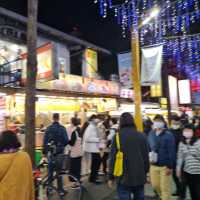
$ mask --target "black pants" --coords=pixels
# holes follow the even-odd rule
[[[91,182],[95,182],[98,176],[98,172],[100,167],[101,162],[101,158],[100,153],[92,153],[92,159],[91,168],[91,172],[89,180]]]
[[[184,175],[184,173],[181,174],[183,174],[181,180],[179,180],[179,179],[176,175],[176,168],[174,168],[173,171],[173,177],[174,183],[175,181],[177,195],[182,199],[185,199],[186,195],[186,181]]]
[[[192,200],[200,200],[200,174],[193,174],[185,173],[186,180],[189,187],[190,192]]]
[[[108,152],[104,152],[104,154],[102,158],[103,171],[106,175],[107,173],[107,163],[109,155],[109,153]]]
[[[80,181],[81,175],[81,161],[82,157],[79,157],[75,158],[71,158],[70,161],[70,175],[74,176],[76,179]],[[70,178],[70,181],[74,181],[73,178]]]

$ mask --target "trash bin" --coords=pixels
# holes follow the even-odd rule
[[[42,158],[42,151],[40,150],[35,150],[35,162],[36,166],[39,165],[40,162]]]

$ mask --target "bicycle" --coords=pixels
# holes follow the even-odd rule
[[[71,178],[71,182],[75,183],[77,187],[76,190],[79,191],[77,199],[80,200],[82,199],[82,194],[83,188],[82,184],[77,178],[70,174],[67,168],[68,167],[69,169],[69,164],[68,162],[68,166],[63,168],[63,161],[62,157],[66,156],[61,154],[58,156],[62,158],[57,159],[58,155],[57,157],[55,153],[55,148],[56,147],[51,144],[49,144],[50,148],[50,154],[48,154],[48,162],[41,162],[36,168],[34,172],[35,192],[36,200],[42,200],[49,199],[53,198],[54,194],[58,196],[60,200],[64,200],[64,199],[72,187],[69,185],[69,181],[65,181]],[[50,159],[54,162],[55,166],[55,168],[53,174],[50,181],[49,179],[48,172],[47,174],[43,176],[41,169],[46,168],[47,171],[48,167],[48,163]],[[63,190],[61,191],[56,182],[60,177],[63,181],[62,188]]]

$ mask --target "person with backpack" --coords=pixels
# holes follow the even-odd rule
[[[64,154],[64,151],[65,147],[68,143],[69,142],[68,137],[66,130],[66,128],[59,123],[60,117],[58,113],[54,113],[56,114],[53,114],[53,122],[46,130],[44,137],[43,145],[44,147],[43,153],[48,157],[48,176],[49,184],[51,187],[53,179],[53,174],[55,171],[56,167],[55,160],[51,160],[57,157],[58,159],[59,155]],[[64,195],[64,191],[63,187],[62,178],[63,177],[59,176],[57,181],[58,183],[58,187],[60,195]],[[51,155],[54,154],[53,156]],[[49,191],[50,193],[50,188]],[[49,155],[50,153],[50,157]]]
[[[114,137],[111,149],[109,167],[109,179],[108,183],[109,187],[112,187],[114,179],[116,179],[118,196],[120,200],[131,200],[131,195],[134,194],[134,199],[139,200],[144,200],[144,185],[146,182],[146,176],[149,170],[149,160],[148,156],[149,152],[148,147],[148,143],[145,135],[137,131],[132,115],[129,113],[123,113],[120,118],[120,125],[119,132]]]
[[[150,148],[149,159],[151,164],[150,171],[150,178],[153,188],[159,196],[160,200],[170,200],[171,198],[172,173],[176,158],[175,141],[173,134],[166,128],[166,123],[162,115],[156,115],[154,119],[153,128],[153,130],[149,133],[148,138],[148,140]]]
[[[79,181],[80,181],[81,175],[81,162],[83,154],[82,147],[82,136],[80,126],[79,128],[80,121],[75,118],[73,118],[72,117],[71,122],[74,127],[74,130],[71,135],[71,140],[70,138],[69,145],[71,146],[70,153],[70,175],[71,175],[77,179]],[[75,184],[75,185],[71,187],[75,189],[80,186]],[[71,178],[70,180],[73,182],[76,181]]]

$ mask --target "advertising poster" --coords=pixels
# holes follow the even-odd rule
[[[56,61],[55,56],[54,47],[52,43],[48,43],[38,48],[37,49],[37,63],[38,61],[37,68],[38,69],[37,76],[37,80],[42,81],[46,81],[58,78],[58,70],[56,70]],[[27,58],[27,54],[23,54],[22,56],[22,60],[20,60],[22,68],[22,83],[25,83],[26,79],[26,72]]]
[[[96,78],[98,69],[98,56],[96,51],[90,49],[86,49],[83,56],[83,61],[82,68],[83,76],[91,78]]]
[[[169,88],[169,93],[170,99],[171,109],[174,110],[178,110],[178,105],[179,107],[178,102],[178,83],[177,78],[176,78],[172,76],[168,76]]]
[[[161,75],[162,61],[162,57],[163,47],[162,45],[157,47],[146,48],[142,49],[142,58],[141,77],[141,82],[143,86],[147,86],[156,85],[160,83],[161,81]]]
[[[118,66],[119,72],[120,82],[123,88],[131,89],[133,87],[132,78],[132,62],[131,53],[124,53],[122,54],[118,54]]]
[[[190,80],[179,80],[178,83],[179,96],[179,100],[180,104],[190,104],[191,102],[191,93]]]

